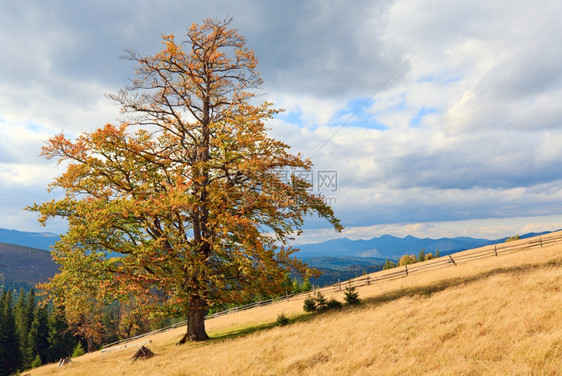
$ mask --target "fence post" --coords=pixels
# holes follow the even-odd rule
[[[370,277],[368,276],[366,277],[367,283],[367,285],[370,285]]]
[[[315,290],[315,286],[316,285],[312,284],[312,289],[314,297],[316,294]]]
[[[449,257],[452,263],[456,266],[458,265],[456,263],[450,254]]]
[[[341,282],[339,278],[338,281],[339,291],[341,291]]]
[[[289,295],[287,290],[286,292],[286,298],[288,302],[289,300]]]
[[[495,244],[494,247],[495,256],[498,256],[497,250],[497,246]]]
[[[406,276],[408,276],[409,272],[408,271],[407,265],[404,265],[405,267]]]
[[[543,247],[542,236],[540,238],[540,243],[541,247]]]

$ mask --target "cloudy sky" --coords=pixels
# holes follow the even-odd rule
[[[301,242],[325,240],[332,237],[368,238],[385,234],[427,236],[479,236],[492,238],[527,232],[562,228],[562,41],[562,1],[430,1],[212,1],[17,1],[0,1],[0,227],[28,231],[64,232],[64,223],[54,221],[45,228],[38,226],[35,215],[21,210],[24,206],[58,197],[46,190],[48,183],[62,170],[39,155],[43,140],[62,131],[73,136],[116,120],[119,108],[104,96],[126,85],[134,70],[130,62],[119,59],[127,48],[151,55],[160,48],[160,34],[184,35],[186,27],[207,17],[235,17],[232,25],[240,30],[260,61],[264,98],[287,110],[270,123],[272,136],[284,140],[315,163],[315,188],[325,194],[346,227],[342,236],[330,231],[326,222],[310,219]]]

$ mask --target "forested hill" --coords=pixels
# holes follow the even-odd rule
[[[0,243],[0,273],[3,277],[0,280],[0,286],[4,285],[9,286],[16,286],[20,284],[25,284],[32,288],[36,283],[45,282],[57,272],[58,268],[57,264],[52,260],[50,252],[44,250],[12,244]]]

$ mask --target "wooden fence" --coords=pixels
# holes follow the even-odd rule
[[[463,263],[490,257],[497,257],[504,253],[552,245],[562,241],[562,231],[543,236],[522,240],[512,241],[459,252],[423,262],[400,266],[394,268],[373,273],[372,274],[321,288],[315,288],[311,291],[295,294],[289,294],[285,296],[236,307],[209,315],[205,318],[209,319],[283,301],[289,301],[297,299],[305,299],[312,294],[320,292],[324,294],[339,291],[348,286],[355,287],[361,287],[390,280],[407,277],[412,274],[429,271],[449,266],[456,266]],[[173,325],[136,336],[111,343],[103,346],[104,349],[155,334],[163,332],[187,325],[187,321],[182,321]]]

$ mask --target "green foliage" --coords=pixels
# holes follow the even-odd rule
[[[396,267],[396,263],[392,261],[389,260],[389,258],[386,258],[386,261],[384,265],[383,266],[383,270],[386,270],[391,269]]]
[[[303,283],[301,288],[303,292],[309,291],[312,290],[312,286],[310,281],[308,277],[306,277],[305,279],[304,277]]]
[[[333,298],[332,298],[327,301],[327,302],[324,309],[323,309],[324,311],[337,309],[341,309],[343,305],[342,304],[342,303],[337,300]]]
[[[81,356],[85,354],[85,352],[84,348],[83,348],[81,343],[79,342],[74,349],[74,350],[71,356],[73,358]]]
[[[43,364],[42,362],[39,354],[37,354],[31,363],[30,367],[32,368],[36,368],[42,365]]]
[[[51,363],[55,362],[61,358],[65,358],[70,356],[77,344],[77,340],[70,329],[67,323],[64,319],[63,314],[60,309],[54,308],[48,318],[48,338],[49,346],[45,363]]]
[[[521,239],[520,235],[517,234],[517,235],[512,236],[506,239],[505,242],[516,241],[514,240],[519,240]]]
[[[317,292],[315,299],[316,307],[316,308],[318,311],[322,311],[326,310],[328,302],[321,292]]]
[[[42,307],[36,306],[34,310],[33,318],[28,335],[28,358],[32,360],[30,364],[31,368],[33,368],[33,362],[38,355],[42,364],[46,361],[49,348],[49,333],[47,311],[46,307]]]
[[[303,308],[305,312],[315,312],[317,309],[316,305],[316,301],[313,297],[309,296],[309,297],[305,299]]]
[[[351,286],[347,286],[344,292],[344,298],[347,304],[352,305],[356,305],[360,303],[359,294],[356,290],[356,288]]]
[[[420,262],[421,262],[425,261],[426,257],[425,249],[423,249],[419,251],[418,257],[417,261]]]
[[[15,373],[19,371],[24,371],[42,364],[57,362],[61,357],[69,357],[77,343],[76,337],[71,332],[60,311],[49,305],[42,306],[38,300],[33,290],[22,289],[14,296],[11,291],[3,291],[0,301],[0,375]]]
[[[438,248],[437,248],[435,252],[435,256],[433,257],[437,258],[441,257],[440,254],[440,252]]]
[[[3,291],[0,300],[0,363],[1,367],[0,370],[4,374],[9,375],[15,372],[20,368],[21,360],[21,355],[19,343],[19,336],[17,332],[15,320],[13,312],[12,301],[12,293],[10,292]]]
[[[31,364],[34,359],[37,352],[34,343],[30,343],[30,340],[34,341],[34,337],[30,336],[31,327],[35,317],[35,310],[37,306],[37,302],[34,289],[33,289],[26,293],[24,289],[21,289],[14,309],[17,330],[19,337],[21,360],[20,369],[25,370],[31,368]]]
[[[323,312],[329,310],[342,308],[342,303],[334,299],[327,300],[320,291],[314,298],[310,296],[306,299],[305,299],[303,308],[305,312]]]
[[[282,313],[280,314],[279,314],[276,321],[279,326],[285,326],[289,324],[289,319]]]

